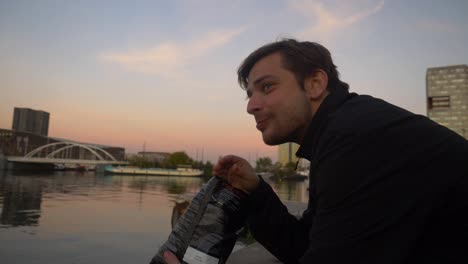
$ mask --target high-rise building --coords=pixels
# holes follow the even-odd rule
[[[468,139],[468,65],[451,65],[453,66],[437,67],[427,69],[426,80],[427,104],[427,116],[436,122],[451,129],[457,133]]]
[[[49,118],[49,113],[39,110],[35,110],[27,108],[19,108],[15,107],[14,110],[12,130],[20,132],[26,132],[38,135],[44,136],[48,136]]]
[[[296,163],[298,159],[295,155],[299,147],[299,145],[295,143],[285,143],[278,146],[278,162],[280,162],[283,166],[291,162]]]

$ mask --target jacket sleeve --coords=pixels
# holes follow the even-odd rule
[[[283,205],[278,197],[267,183],[262,178],[259,188],[249,196],[250,203],[249,214],[247,222],[252,233],[256,240],[280,260],[284,263],[298,263],[299,259],[304,253],[308,246],[308,233],[311,223],[309,215],[306,211],[301,219],[298,219],[289,213],[285,205]]]

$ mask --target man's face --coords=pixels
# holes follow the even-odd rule
[[[280,53],[274,53],[261,59],[254,65],[249,74],[247,91],[248,99],[247,112],[255,117],[257,129],[261,131],[264,142],[269,145],[276,145],[288,142],[293,142],[300,143],[311,119],[313,115],[311,105],[305,92],[297,81],[293,73],[283,67],[282,62],[282,58]]]

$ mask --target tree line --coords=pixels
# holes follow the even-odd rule
[[[183,151],[182,151],[172,153],[162,161],[160,162],[151,159],[142,155],[136,155],[128,158],[130,165],[142,168],[159,168],[176,169],[180,165],[189,165],[193,168],[202,170],[205,176],[211,176],[212,174],[213,164],[209,161],[204,162],[202,161],[196,161],[191,158]],[[296,165],[293,161],[283,166],[280,162],[273,163],[270,157],[261,157],[256,160],[255,169],[256,173],[268,173],[277,178],[281,179],[287,176],[291,176],[295,173]]]
[[[213,164],[209,161],[204,162],[200,161],[196,161],[191,158],[183,151],[178,151],[171,154],[162,161],[160,162],[149,157],[142,155],[136,155],[128,158],[129,165],[141,168],[157,168],[176,169],[180,165],[189,165],[195,169],[199,169],[203,171],[205,176],[211,176],[212,174]]]
[[[261,157],[256,160],[256,164],[255,169],[257,173],[268,173],[272,176],[278,179],[282,179],[287,176],[291,176],[295,174],[296,167],[296,163],[292,162],[290,162],[283,166],[280,162],[273,163],[270,157]]]

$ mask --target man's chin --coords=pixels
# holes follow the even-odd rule
[[[262,133],[262,137],[265,144],[271,146],[273,146],[285,143],[287,142],[278,138],[272,137],[264,133]]]

